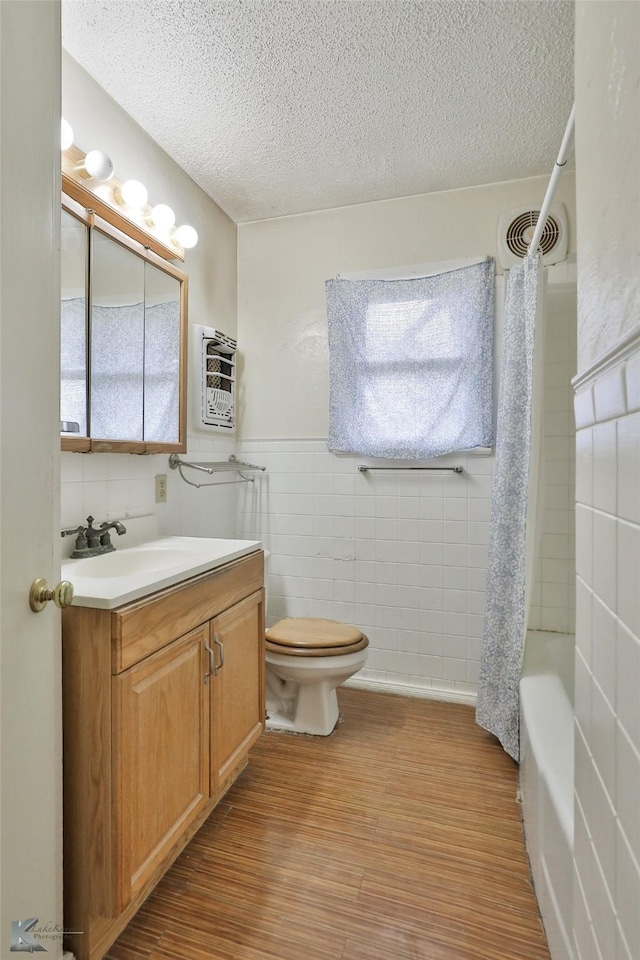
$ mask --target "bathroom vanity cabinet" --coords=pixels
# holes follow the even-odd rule
[[[264,620],[263,553],[258,551],[217,569],[115,609],[71,607],[63,611],[64,835],[65,930],[82,931],[69,937],[68,946],[79,960],[100,960],[165,871],[245,767],[248,751],[264,727]]]

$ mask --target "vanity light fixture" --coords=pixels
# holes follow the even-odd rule
[[[87,153],[84,162],[84,168],[88,176],[92,178],[103,182],[108,180],[113,176],[114,170],[113,163],[105,152],[98,150],[92,150]]]
[[[196,230],[191,226],[186,224],[180,226],[173,232],[172,237],[179,245],[186,249],[191,249],[198,243],[198,235]]]
[[[121,183],[114,175],[113,164],[108,155],[102,151],[94,150],[85,155],[73,142],[73,135],[64,120],[61,129],[61,144],[70,143],[61,156],[63,190],[73,200],[122,231],[142,245],[167,260],[184,260],[184,247],[180,239],[186,239],[189,246],[194,246],[198,239],[196,231],[186,225],[175,228],[176,217],[174,211],[166,204],[149,205],[146,187],[139,181],[131,179]]]
[[[73,144],[73,131],[71,125],[63,118],[61,118],[61,150],[65,151]]]
[[[163,231],[170,232],[175,223],[175,214],[171,207],[165,204],[157,204],[150,211],[149,219],[154,226]]]
[[[114,196],[118,202],[131,208],[138,209],[144,208],[148,200],[148,192],[145,186],[137,180],[132,179],[124,182],[114,190]]]

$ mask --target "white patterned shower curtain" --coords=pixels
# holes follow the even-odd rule
[[[507,280],[502,342],[502,354],[489,549],[486,603],[476,716],[477,723],[495,735],[512,758],[519,761],[519,687],[527,622],[529,595],[533,580],[533,543],[535,539],[539,429],[532,430],[534,380],[534,344],[540,354],[540,343],[536,344],[536,317],[540,300],[542,271],[540,256],[526,257],[521,265],[511,269]]]

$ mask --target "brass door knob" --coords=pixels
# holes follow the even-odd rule
[[[30,590],[29,601],[31,609],[35,612],[39,612],[43,610],[49,600],[53,600],[55,604],[58,608],[66,608],[72,604],[74,595],[74,589],[72,584],[68,581],[63,580],[53,589],[49,588],[47,581],[42,578],[37,578],[33,583]]]

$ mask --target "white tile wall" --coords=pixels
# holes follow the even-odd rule
[[[528,626],[532,629],[573,633],[575,628],[575,423],[573,411],[571,380],[576,371],[577,308],[575,284],[549,284],[546,292],[545,320],[544,431],[541,474],[543,507],[541,549]]]
[[[357,458],[332,456],[323,440],[279,441],[241,441],[237,455],[267,466],[269,472],[247,488],[239,488],[238,536],[261,539],[270,553],[267,614],[269,624],[284,616],[313,616],[333,618],[357,624],[370,638],[369,659],[360,678],[462,696],[476,693],[485,598],[487,552],[493,457],[453,456],[441,462],[463,464],[464,475],[429,473],[359,474]]]
[[[268,586],[270,623],[285,615],[327,616],[357,623],[371,639],[370,656],[362,678],[458,696],[474,696],[478,674],[484,608],[493,457],[451,457],[448,462],[461,462],[467,470],[463,475],[398,473],[361,475],[354,459],[329,455],[325,441],[247,441],[237,444],[232,438],[192,435],[186,460],[225,460],[232,451],[269,469],[252,484],[226,485],[213,489],[188,487],[168,465],[168,457],[97,454],[63,454],[61,479],[62,525],[75,526],[91,514],[99,521],[153,513],[163,534],[261,538],[272,554]],[[534,627],[563,630],[572,628],[572,470],[568,438],[571,428],[569,381],[574,357],[570,294],[551,297],[548,349],[546,460],[546,505]],[[168,474],[168,504],[155,504],[155,474]],[[633,491],[624,493],[633,518]],[[219,475],[215,480],[233,479],[233,475]]]
[[[226,485],[217,490],[190,487],[182,481],[177,472],[169,469],[167,455],[95,454],[62,453],[61,458],[61,527],[73,527],[83,522],[91,514],[98,522],[152,514],[157,517],[160,532],[166,535],[229,537],[235,536],[235,519],[236,485]],[[235,442],[229,438],[191,436],[188,443],[188,451],[182,458],[200,461],[226,460],[235,447]],[[167,474],[167,504],[155,504],[155,474]],[[64,541],[63,550],[67,556],[72,548],[72,537]],[[116,542],[116,547],[126,546],[126,534]],[[222,480],[233,479],[233,474],[225,474],[213,479]],[[202,475],[193,475],[196,482],[208,482]]]
[[[576,393],[576,414],[581,425],[577,437],[577,552],[578,564],[576,678],[575,836],[574,935],[578,960],[637,960],[640,956],[640,688],[640,418],[631,406],[638,391],[640,345],[636,357],[618,363]]]

